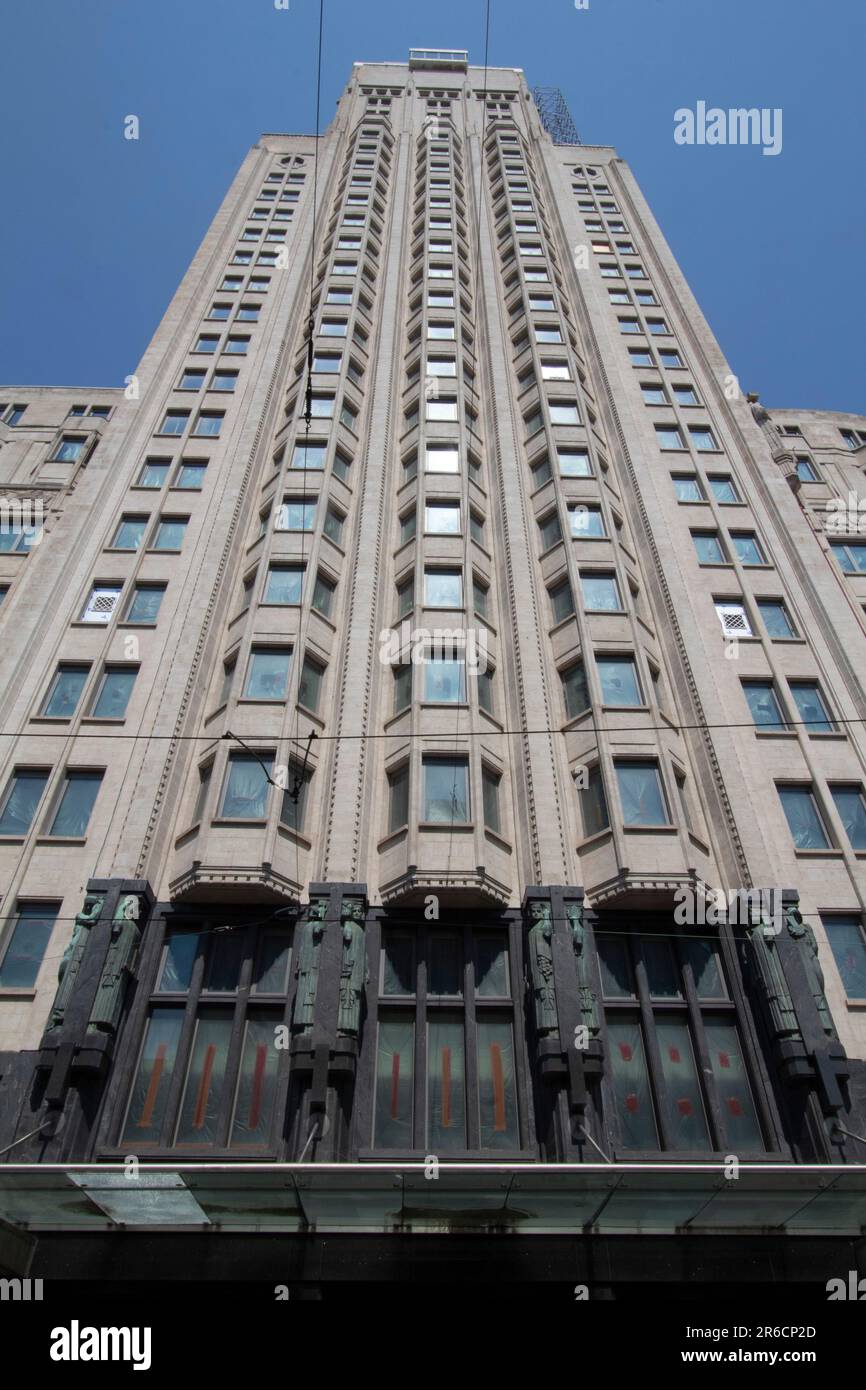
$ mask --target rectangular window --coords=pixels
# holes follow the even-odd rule
[[[122,550],[134,551],[139,549],[147,526],[148,518],[144,516],[123,516],[111,544],[111,548]]]
[[[69,719],[73,716],[90,671],[89,665],[69,665],[61,664],[58,669],[45,697],[40,712],[42,717]]]
[[[301,604],[304,571],[304,567],[300,565],[290,566],[281,566],[273,565],[269,567],[263,601],[269,604],[292,605]]]
[[[170,460],[152,459],[148,458],[145,462],[137,478],[135,486],[142,488],[155,489],[162,489],[167,479],[170,467]]]
[[[818,683],[813,681],[790,681],[789,684],[800,718],[805,724],[807,734],[830,733],[837,731],[837,726],[830,716]]]
[[[730,536],[736,555],[742,564],[748,566],[764,565],[766,562],[757,539],[753,533],[741,532],[731,532]]]
[[[549,406],[550,419],[552,425],[575,425],[579,423],[579,415],[576,403],[568,402],[556,402],[550,401]]]
[[[643,826],[666,825],[670,823],[658,766],[655,762],[647,760],[617,761],[615,765],[625,824]]]
[[[178,436],[184,433],[190,412],[186,411],[167,411],[158,432],[162,435]]]
[[[581,571],[580,578],[585,611],[623,612],[622,603],[616,579],[613,574]]]
[[[305,657],[302,666],[298,692],[298,704],[314,712],[318,711],[321,695],[321,689],[325,672],[323,667],[309,657]]]
[[[848,1000],[866,1000],[866,940],[864,936],[862,921],[858,916],[853,915],[841,916],[822,916],[822,921]]]
[[[601,687],[602,701],[604,705],[623,707],[640,706],[643,702],[635,665],[633,658],[597,657],[596,662]]]
[[[234,754],[230,756],[224,786],[220,816],[227,819],[261,820],[266,818],[269,785],[266,774],[272,776],[273,764],[273,754],[263,753],[259,759],[247,754]]]
[[[726,505],[739,503],[740,499],[731,477],[727,475],[708,475],[710,488],[715,499],[720,505]]]
[[[22,837],[28,833],[49,777],[49,771],[37,769],[16,769],[7,784],[0,806],[0,835]]]
[[[423,821],[430,823],[467,823],[469,819],[468,778],[468,762],[463,759],[451,759],[425,758],[423,763],[424,775]]]
[[[396,831],[408,824],[409,800],[409,770],[407,765],[388,774],[389,796],[389,820],[388,824],[389,834]]]
[[[424,601],[427,606],[449,608],[461,608],[463,604],[462,583],[462,574],[460,570],[430,569],[425,571],[425,590]]]
[[[831,542],[830,548],[843,573],[852,575],[861,574],[866,574],[866,542],[859,542],[847,541],[845,542]]]
[[[196,391],[200,390],[204,383],[206,374],[204,369],[186,368],[183,372],[177,388],[179,390],[183,390]]]
[[[765,600],[759,600],[757,605],[766,626],[769,636],[774,639],[794,638],[796,634],[785,605],[783,601],[769,599]]]
[[[103,777],[103,771],[69,771],[66,775],[60,797],[48,833],[52,837],[70,837],[77,838],[85,836],[90,817]]]
[[[254,648],[250,656],[244,693],[246,699],[281,701],[286,698],[289,672],[292,654],[290,649]]]
[[[486,827],[496,833],[501,833],[500,803],[499,792],[501,779],[499,774],[485,767],[482,770],[482,787],[484,822]]]
[[[838,814],[852,848],[856,851],[866,851],[866,804],[862,786],[855,784],[836,784],[829,787]]]
[[[123,668],[119,667],[107,667],[98,686],[91,704],[89,712],[92,718],[109,719],[124,719],[128,703],[138,672],[138,667]]]
[[[676,450],[683,450],[685,446],[679,428],[674,425],[657,425],[655,427],[657,440],[660,448],[665,451]]]
[[[588,687],[583,663],[579,662],[560,672],[567,718],[572,719],[586,712],[590,706]]]
[[[604,538],[606,534],[602,512],[600,507],[593,505],[577,504],[569,507],[570,527],[572,537],[582,539]]]
[[[549,592],[554,623],[558,623],[566,620],[574,614],[574,602],[570,583],[566,580],[552,587]]]
[[[830,840],[821,817],[811,786],[779,785],[778,791],[795,847],[800,850],[823,850],[830,847]]]
[[[31,989],[35,986],[41,965],[58,916],[59,905],[48,902],[18,902],[15,923],[0,968],[0,989]]]
[[[608,828],[610,824],[601,770],[597,764],[587,770],[584,785],[580,787],[580,802],[585,837],[590,837]]]
[[[275,529],[282,531],[312,531],[315,524],[316,500],[312,498],[286,498],[277,511]],[[326,520],[325,529],[325,535],[329,534]]]
[[[743,689],[755,726],[779,730],[787,728],[772,681],[743,681]]]
[[[425,531],[432,534],[453,535],[460,535],[460,508],[459,503],[428,503],[425,507]]]
[[[465,662],[463,655],[456,652],[443,652],[436,650],[425,653],[424,668],[424,700],[433,703],[466,703]]]
[[[63,435],[55,450],[53,457],[54,461],[73,462],[78,460],[85,446],[86,441],[83,436]]]
[[[134,588],[125,615],[124,621],[128,623],[146,624],[150,625],[156,623],[161,603],[165,593],[165,585],[159,584],[137,583]]]
[[[586,449],[572,449],[558,448],[556,452],[560,475],[568,477],[592,477],[592,472],[588,453]]]
[[[695,474],[688,475],[671,475],[677,501],[681,503],[702,502],[704,499],[699,482]]]
[[[223,412],[201,412],[197,418],[193,432],[195,436],[219,437],[224,417]]]
[[[109,623],[115,607],[122,591],[122,584],[112,585],[105,584],[93,586],[79,621],[90,624],[105,625]]]
[[[186,528],[188,523],[188,518],[161,518],[151,544],[151,549],[162,551],[181,551]]]
[[[316,470],[324,468],[327,446],[324,442],[312,442],[308,443],[295,443],[291,464],[292,469],[301,469]]]
[[[692,537],[699,563],[703,565],[724,564],[725,558],[717,532],[692,532]]]

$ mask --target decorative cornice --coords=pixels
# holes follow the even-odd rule
[[[301,885],[279,873],[267,862],[257,866],[240,867],[233,865],[204,864],[195,860],[193,865],[169,884],[169,893],[172,900],[230,901],[234,898],[241,898],[246,902],[265,902],[273,900],[299,902],[301,891]]]
[[[381,899],[383,906],[425,896],[432,893],[439,895],[456,895],[465,906],[474,897],[496,905],[507,906],[512,895],[508,886],[486,874],[482,867],[472,871],[425,871],[411,867],[406,873],[382,886]]]

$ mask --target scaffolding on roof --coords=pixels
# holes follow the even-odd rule
[[[561,90],[556,87],[535,87],[532,92],[533,98],[538,109],[543,126],[555,144],[581,144],[580,138]]]

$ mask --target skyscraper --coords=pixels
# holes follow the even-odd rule
[[[750,1230],[758,1280],[790,1241],[808,1250],[816,1283],[842,1272],[864,1221],[865,1175],[848,1170],[845,1200],[832,1200],[841,1171],[866,1160],[866,737],[866,485],[866,418],[761,406],[723,357],[628,167],[612,148],[554,142],[519,69],[470,67],[465,52],[414,50],[407,63],[357,64],[323,137],[266,134],[249,152],[140,364],[121,389],[5,388],[1,422],[0,931],[1,1218],[23,1230],[39,1225],[36,1273],[58,1270],[65,1199],[83,1203],[80,1277],[99,1280],[113,1223],[185,1228],[191,1262],[229,1229],[256,1232],[363,1234],[367,1253],[404,1232],[392,1273],[432,1231],[450,1230],[456,1260],[473,1234],[496,1232],[498,1276],[564,1236],[609,1243],[605,1288],[654,1276],[643,1232],[707,1231],[708,1276],[722,1278],[730,1230]],[[138,1185],[80,1166],[134,1155],[142,1166]],[[56,1163],[32,1213],[25,1164]],[[619,1198],[623,1162],[644,1164],[636,1189]],[[732,1154],[745,1172],[727,1185],[714,1175]],[[246,1161],[213,1177],[182,1166]],[[677,1164],[710,1164],[703,1186]]]

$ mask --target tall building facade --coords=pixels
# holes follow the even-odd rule
[[[519,69],[479,69],[461,53],[413,51],[409,63],[356,64],[324,136],[264,135],[248,154],[141,362],[121,389],[6,388],[0,421],[0,762],[0,1238],[50,1278],[73,1242],[80,1278],[102,1279],[123,1227],[124,1273],[140,1278],[154,1238],[182,1240],[187,1271],[218,1247],[234,1278],[268,1276],[263,1234],[282,1230],[300,1284],[311,1245],[328,1232],[333,1279],[388,1241],[388,1278],[402,1279],[424,1243],[447,1231],[446,1263],[485,1256],[503,1277],[544,1248],[548,1277],[581,1278],[604,1247],[607,1292],[643,1279],[687,1279],[698,1234],[705,1279],[742,1278],[734,1232],[751,1231],[755,1281],[795,1247],[799,1281],[822,1280],[853,1266],[866,1205],[866,694],[866,418],[806,410],[768,410],[739,387],[627,165],[612,148],[553,142]],[[733,1155],[744,1169],[732,1182],[717,1171]],[[115,1170],[133,1155],[141,1171],[132,1182]]]

